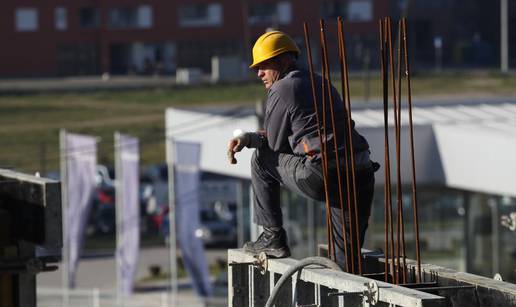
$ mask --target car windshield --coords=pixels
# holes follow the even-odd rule
[[[202,210],[200,214],[201,221],[204,222],[222,221],[221,217],[214,211],[208,210]]]

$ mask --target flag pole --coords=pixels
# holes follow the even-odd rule
[[[175,175],[174,168],[174,141],[171,135],[166,137],[166,156],[168,176],[168,202],[169,234],[169,249],[170,279],[171,305],[176,307],[177,299],[178,286],[177,281],[177,271],[176,228],[175,216],[176,212],[176,201],[174,175]]]
[[[68,227],[68,195],[67,190],[68,186],[67,181],[67,162],[66,131],[65,129],[60,129],[59,135],[60,143],[60,167],[61,189],[61,195],[62,225],[63,245],[61,254],[62,258],[61,262],[62,264],[61,271],[62,269],[62,307],[69,307],[69,296],[68,292],[69,284],[69,260]]]
[[[116,247],[115,254],[116,276],[116,286],[117,304],[119,304],[121,300],[121,263],[119,260],[119,255],[122,242],[121,241],[121,233],[123,225],[123,216],[122,212],[123,208],[123,186],[122,182],[123,178],[123,170],[121,166],[120,134],[117,130],[114,134],[115,152],[115,177],[114,181],[115,191],[115,197],[116,229]]]
[[[243,188],[243,184],[242,180],[239,179],[237,183],[236,190],[236,198],[237,206],[236,211],[237,217],[236,215],[237,225],[237,243],[239,247],[242,247],[244,243],[244,207]]]

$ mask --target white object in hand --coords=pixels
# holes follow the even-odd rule
[[[236,137],[242,134],[244,132],[240,129],[235,129],[233,132],[233,137]]]
[[[509,228],[509,230],[514,231],[516,231],[516,212],[512,212],[508,215],[502,215],[501,218],[501,222],[502,226]]]

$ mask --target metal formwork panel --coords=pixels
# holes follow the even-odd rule
[[[364,307],[368,305],[359,293],[366,290],[365,284],[374,281],[379,286],[379,302],[398,306],[417,307],[419,306],[424,307],[445,306],[445,298],[440,296],[419,291],[383,282],[370,279],[365,277],[327,269],[319,268],[304,268],[301,272],[298,278],[303,282],[302,287],[308,287],[308,284],[312,284],[319,289],[316,293],[314,300],[314,304],[320,306],[332,306],[349,305],[352,300],[354,306],[360,305],[360,301]],[[230,265],[230,271],[229,290],[235,286],[231,285],[236,281],[234,270],[236,266],[246,265],[252,267],[256,259],[251,255],[239,249],[228,250],[228,262]],[[269,274],[284,274],[291,266],[295,265],[298,261],[291,258],[286,258],[282,259],[268,259],[266,269]],[[271,289],[270,283],[265,287],[266,282],[261,282],[261,278],[256,284],[253,283],[254,279],[249,278],[249,292],[266,293],[270,293]],[[229,302],[233,300],[230,293]],[[254,267],[253,272],[258,272]],[[335,293],[329,296],[328,293]],[[348,295],[354,293],[358,295]],[[242,306],[248,306],[243,303]]]

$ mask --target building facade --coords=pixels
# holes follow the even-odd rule
[[[55,0],[42,1],[30,0],[3,0],[0,12],[0,36],[3,40],[0,56],[0,77],[22,77],[92,75],[105,73],[118,74],[135,74],[174,73],[177,67],[197,67],[206,72],[210,70],[211,56],[239,56],[244,64],[249,61],[252,42],[268,28],[277,28],[289,33],[303,46],[303,21],[309,22],[312,30],[312,40],[317,39],[319,18],[324,18],[329,26],[328,41],[336,49],[336,16],[344,16],[349,43],[354,46],[349,53],[361,53],[363,46],[377,44],[377,19],[388,14],[388,1],[358,0],[338,1],[334,0],[299,1],[287,0],[250,0],[240,1],[220,0],[170,1],[148,0],[81,0],[70,2]]]

